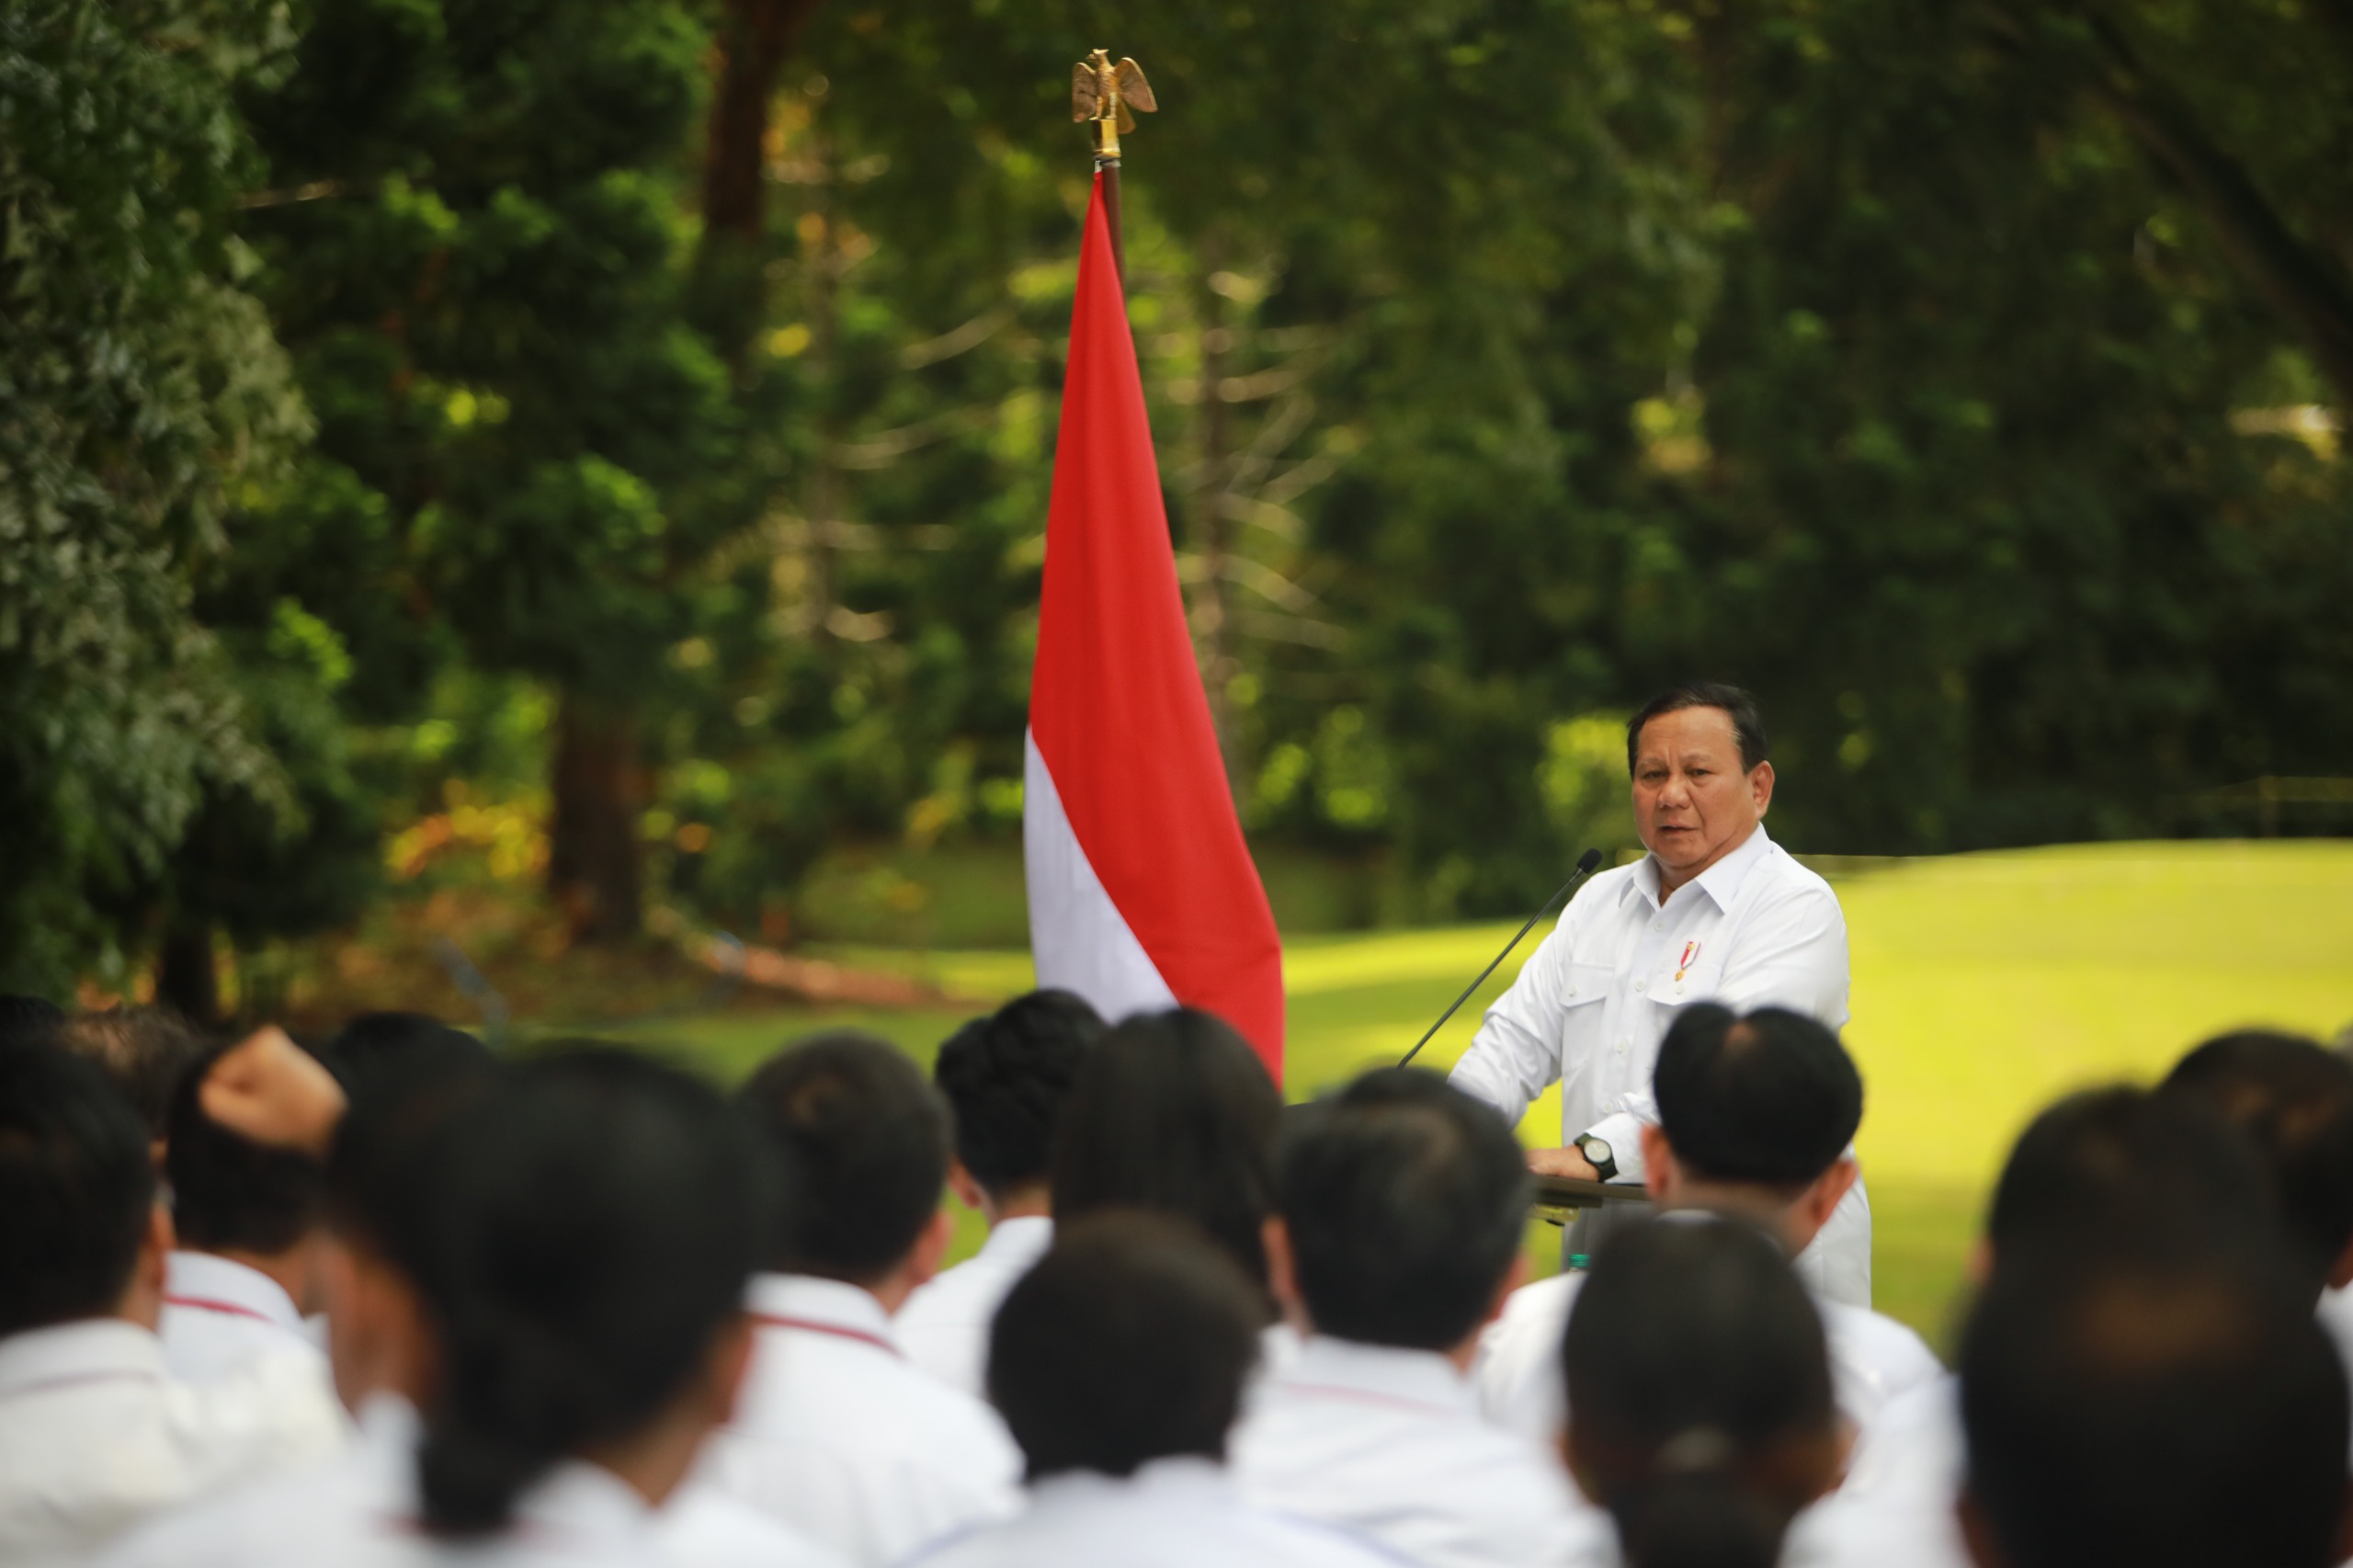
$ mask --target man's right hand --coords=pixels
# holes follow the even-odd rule
[[[1574,1147],[1534,1149],[1527,1151],[1527,1162],[1529,1169],[1536,1175],[1589,1181],[1600,1180],[1599,1172]]]

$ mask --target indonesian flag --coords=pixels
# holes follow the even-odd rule
[[[1109,243],[1098,175],[1085,229],[1052,487],[1025,763],[1025,860],[1033,951],[1040,985],[1074,991],[1110,1019],[1182,1004],[1215,1013],[1242,1031],[1280,1082],[1284,1013],[1279,937],[1234,812],[1187,626],[1132,339]]]

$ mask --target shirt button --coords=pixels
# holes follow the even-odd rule
[[[1645,991],[1646,982],[1638,981],[1635,984],[1634,989],[1639,993]]]
[[[1660,931],[1664,929],[1664,924],[1663,920],[1657,920],[1653,923],[1652,929],[1654,931]]]
[[[1570,996],[1574,996],[1578,994],[1575,986],[1569,986],[1565,994]]]

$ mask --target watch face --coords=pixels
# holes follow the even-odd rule
[[[1614,1163],[1614,1155],[1610,1146],[1606,1141],[1589,1134],[1580,1138],[1577,1142],[1578,1148],[1590,1164],[1597,1167]]]

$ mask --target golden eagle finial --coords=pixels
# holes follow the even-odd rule
[[[1122,58],[1114,65],[1104,49],[1094,50],[1090,60],[1074,63],[1072,107],[1074,122],[1092,121],[1096,126],[1097,159],[1117,159],[1120,156],[1120,133],[1136,129],[1132,110],[1156,112],[1157,103],[1142,69],[1131,58]]]

